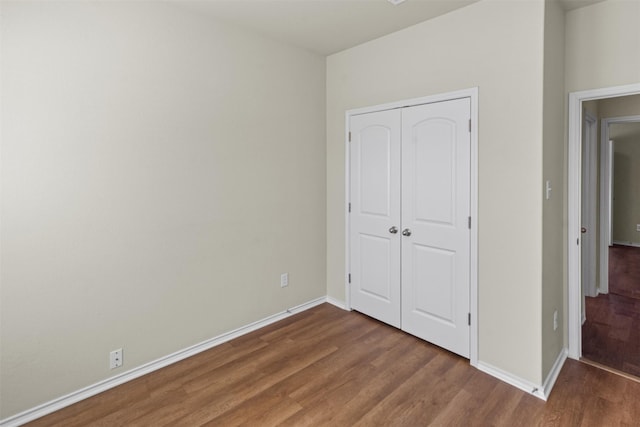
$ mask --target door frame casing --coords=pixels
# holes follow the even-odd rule
[[[582,323],[581,264],[580,253],[581,231],[581,165],[582,155],[581,151],[582,133],[582,102],[592,100],[640,94],[640,84],[627,85],[581,91],[569,93],[568,153],[567,192],[567,218],[568,222],[567,231],[567,319],[568,341],[568,356],[578,361],[582,355],[582,342],[581,329]]]
[[[594,263],[588,270],[587,288],[597,295],[599,289],[596,285],[596,231],[597,227],[596,214],[597,209],[595,191],[597,187],[597,159],[598,155],[597,146],[597,118],[592,115],[587,111],[583,109],[583,123],[593,127],[586,130],[590,133],[582,137],[586,137],[585,144],[586,152],[583,159],[587,167],[585,178],[587,189],[587,197],[584,202],[586,205],[587,218],[583,218],[582,225],[587,228],[588,236],[587,245],[582,249],[587,251],[587,258]]]
[[[471,324],[470,329],[470,364],[476,367],[478,363],[478,116],[478,87],[409,99],[367,107],[347,110],[345,114],[345,197],[345,275],[344,279],[346,308],[351,311],[350,290],[350,221],[349,208],[350,198],[350,154],[349,143],[350,121],[351,116],[362,114],[453,100],[463,98],[470,98],[471,136],[470,187],[470,213],[471,217],[469,281],[470,291],[469,295]]]

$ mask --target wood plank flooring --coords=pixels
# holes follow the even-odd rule
[[[637,426],[640,420],[640,384],[582,363],[569,360],[566,364],[547,403],[472,368],[469,361],[358,313],[344,311],[326,304],[312,309],[120,386],[30,423],[29,426],[276,426],[586,426]]]
[[[586,307],[587,319],[582,327],[582,335],[583,339],[582,350],[584,358],[633,375],[640,377],[640,299],[631,298],[610,293],[586,298]]]
[[[586,321],[582,328],[582,344],[583,358],[635,376],[640,377],[640,248],[613,245],[609,250],[609,294],[602,294],[592,298],[586,297]]]
[[[609,292],[614,294],[633,298],[640,299],[640,248],[617,245],[613,245],[609,250]]]

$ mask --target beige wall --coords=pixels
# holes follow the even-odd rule
[[[285,309],[325,295],[325,59],[160,3],[136,2],[19,3],[2,2],[1,20],[2,52],[2,198],[0,419]],[[124,367],[113,371],[108,370],[108,351],[124,347]],[[279,285],[281,272],[290,272],[289,288]]]
[[[610,125],[610,135],[614,142],[614,180],[613,227],[613,241],[640,245],[640,232],[636,228],[640,221],[640,123],[620,123]]]
[[[595,118],[599,118],[598,107],[598,101],[596,100],[592,100],[590,101],[584,101],[583,104],[583,110],[587,111],[590,114]]]
[[[597,109],[599,119],[610,118],[640,115],[640,94],[638,95],[631,95],[627,96],[603,99],[596,101],[598,106]]]
[[[563,211],[565,195],[564,188],[564,169],[565,165],[564,130],[565,107],[564,76],[564,11],[557,0],[546,0],[545,6],[544,51],[544,92],[543,115],[543,185],[549,180],[552,188],[551,197],[543,201],[542,294],[542,379],[546,378],[563,347],[564,341],[563,323],[564,309],[565,245]],[[554,311],[558,312],[558,329],[554,331]]]
[[[640,79],[640,25],[640,1],[630,0],[608,0],[593,5],[566,12],[566,39],[565,80],[567,92],[569,92],[637,83]]]
[[[349,109],[478,86],[479,90],[479,248],[479,360],[537,384],[541,382],[541,339],[542,215],[542,140],[543,2],[482,1],[448,14],[328,57],[327,64],[327,285],[329,296],[345,300],[344,143],[345,111]]]

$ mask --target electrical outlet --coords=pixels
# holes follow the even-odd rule
[[[637,224],[636,229],[636,231],[640,232],[640,224]]]
[[[281,277],[280,286],[283,287],[287,287],[288,285],[288,273],[283,273],[282,275],[281,273]]]
[[[555,332],[558,328],[558,311],[556,310],[554,311],[553,320],[553,328]]]
[[[121,347],[120,349],[114,350],[110,352],[110,369],[114,369],[119,367],[122,366],[123,360],[123,351]]]

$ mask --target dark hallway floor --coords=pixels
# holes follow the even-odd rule
[[[636,376],[640,377],[640,248],[620,246],[614,246],[610,248],[609,269],[609,294],[602,294],[594,298],[586,297],[586,307],[587,319],[582,328],[582,349],[584,358]]]
[[[614,294],[633,298],[640,299],[640,248],[627,246],[613,245],[609,250],[609,291]]]

